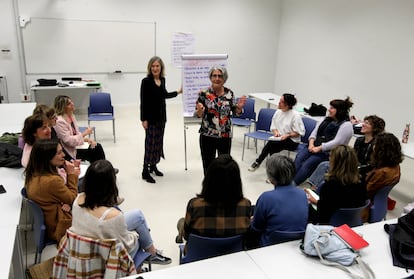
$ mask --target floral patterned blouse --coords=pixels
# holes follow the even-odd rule
[[[234,93],[228,88],[224,87],[224,94],[219,97],[213,92],[212,88],[209,87],[208,89],[201,91],[198,98],[197,103],[201,103],[204,105],[205,109],[202,119],[201,126],[198,132],[203,135],[218,138],[227,138],[231,137],[231,118],[236,109],[236,104],[234,98]]]

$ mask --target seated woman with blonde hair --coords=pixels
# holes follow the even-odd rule
[[[311,205],[309,208],[309,221],[313,223],[325,224],[329,224],[334,211],[340,208],[353,208],[363,206],[366,202],[366,187],[361,178],[358,169],[358,160],[357,155],[354,149],[347,145],[338,145],[331,151],[329,160],[330,164],[328,173],[326,175],[326,180],[320,189],[319,202],[310,194],[308,197],[309,202],[318,206],[316,211]]]

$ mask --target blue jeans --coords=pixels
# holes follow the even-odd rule
[[[327,152],[313,153],[309,152],[307,147],[299,150],[294,161],[296,169],[296,174],[294,178],[294,182],[298,185],[302,184],[312,173],[321,162],[329,160],[329,156]]]
[[[149,228],[148,227],[144,216],[141,210],[137,209],[134,209],[124,213],[125,219],[126,219],[127,229],[130,231],[136,231],[139,236],[138,240],[139,244],[134,251],[130,252],[131,257],[134,257],[138,249],[139,248],[143,249],[147,249],[153,245],[153,241],[151,237]]]
[[[329,161],[324,161],[320,163],[312,174],[309,178],[308,181],[311,185],[316,186],[316,191],[318,194],[320,190],[320,186],[325,182],[325,174],[328,172],[329,168]]]

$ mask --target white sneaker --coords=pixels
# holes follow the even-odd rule
[[[253,172],[257,170],[260,166],[260,165],[259,163],[255,161],[248,169],[249,171]]]

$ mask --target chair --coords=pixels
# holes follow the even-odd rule
[[[309,142],[309,137],[312,132],[316,126],[317,122],[315,119],[309,117],[303,116],[302,115],[302,120],[304,124],[305,132],[306,133],[302,136],[301,137],[301,141],[296,150],[296,152],[302,148],[304,148]],[[290,151],[288,151],[288,155],[290,158]]]
[[[277,244],[294,240],[298,240],[303,238],[304,237],[305,231],[282,231],[276,230],[267,236],[265,241],[261,240],[261,246],[265,246]]]
[[[84,236],[75,233],[67,229],[66,235],[62,239],[59,245],[58,252],[54,262],[53,271],[54,278],[74,278],[79,276],[83,278],[116,278],[126,276],[132,274],[136,274],[136,268],[142,265],[145,260],[151,258],[151,253],[140,251],[133,259],[131,258],[122,242],[117,239],[97,239]]]
[[[27,197],[27,193],[25,188],[21,188],[21,193],[22,197],[26,204],[28,204],[30,208],[30,212],[32,213],[33,217],[33,226],[35,245],[36,245],[35,264],[42,262],[41,261],[41,255],[44,248],[48,245],[56,244],[56,241],[48,239],[46,235],[46,226],[44,222],[44,216],[43,212],[41,208],[38,204],[31,200]]]
[[[89,102],[88,111],[88,124],[89,126],[91,121],[112,121],[114,143],[116,142],[115,129],[115,123],[114,110],[111,101],[111,97],[109,93],[99,92],[101,93],[91,93]]]
[[[243,108],[244,110],[242,114],[238,116],[234,116],[232,119],[232,125],[235,126],[247,127],[250,133],[250,129],[252,123],[253,124],[256,120],[256,113],[254,108],[255,104],[255,100],[252,98],[247,98],[245,104]]]
[[[242,161],[244,158],[244,153],[245,147],[246,137],[255,139],[256,154],[257,152],[257,140],[262,140],[267,143],[269,137],[272,136],[270,129],[272,118],[276,110],[271,108],[262,108],[259,112],[258,119],[255,126],[255,131],[253,132],[249,132],[244,134],[243,146],[242,155]]]
[[[315,119],[308,117],[302,116],[302,118],[304,125],[305,129],[305,133],[301,138],[301,143],[306,144],[308,144],[309,140],[308,138],[316,126],[317,122]]]
[[[336,227],[341,225],[346,224],[351,227],[359,226],[363,224],[362,217],[362,212],[365,208],[369,206],[370,202],[369,198],[364,205],[360,207],[354,208],[340,208],[335,211],[331,217],[330,222],[331,225]]]
[[[389,192],[391,191],[396,184],[392,185],[386,186],[376,192],[373,198],[372,205],[370,206],[369,223],[372,223],[381,221],[385,220],[387,212],[387,200]]]
[[[183,264],[200,260],[222,255],[242,251],[243,249],[243,239],[242,235],[238,235],[230,237],[218,238],[214,238],[199,236],[194,234],[190,234],[187,243],[187,251],[185,256],[184,253],[184,244],[179,245],[180,253],[179,257],[180,259],[180,264]]]

